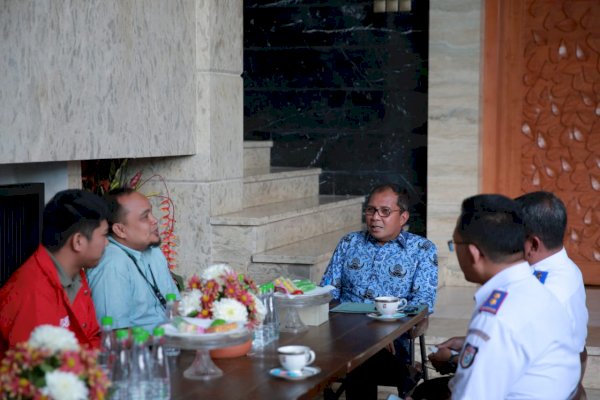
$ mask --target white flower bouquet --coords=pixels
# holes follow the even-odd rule
[[[100,400],[105,399],[109,383],[106,373],[97,365],[97,350],[81,349],[79,343],[72,332],[64,328],[47,325],[43,325],[36,328],[32,333],[28,342],[23,342],[8,350],[0,363],[0,392],[4,399],[42,399],[65,400],[85,400],[89,399]]]
[[[188,290],[183,293],[179,308],[180,314],[186,317],[192,317],[219,321],[243,323],[251,328],[260,324],[264,318],[266,311],[263,304],[256,298],[257,288],[253,280],[241,274],[237,274],[228,266],[224,264],[216,264],[206,269],[199,278],[196,274],[188,280]]]

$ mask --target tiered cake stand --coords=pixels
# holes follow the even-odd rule
[[[230,332],[219,333],[201,334],[165,333],[167,345],[183,349],[196,350],[196,356],[191,366],[184,371],[184,377],[193,380],[208,380],[219,377],[223,375],[223,371],[216,366],[212,360],[209,353],[211,349],[238,345],[246,342],[252,338],[252,332],[244,327]]]
[[[301,295],[289,297],[286,295],[279,293],[275,294],[274,298],[278,307],[286,310],[285,316],[280,326],[280,331],[282,332],[299,333],[307,330],[308,328],[303,322],[299,316],[298,309],[330,303],[331,297],[330,291],[316,295]]]

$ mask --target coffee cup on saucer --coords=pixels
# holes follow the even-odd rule
[[[316,357],[314,352],[308,346],[292,345],[280,347],[277,349],[280,363],[284,369],[292,373],[300,373],[304,367],[313,363]]]
[[[407,300],[404,298],[400,298],[393,296],[381,296],[374,299],[376,308],[380,315],[385,316],[391,316],[395,314],[402,309],[407,306]]]

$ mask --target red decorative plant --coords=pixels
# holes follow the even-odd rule
[[[168,188],[164,179],[161,175],[155,174],[148,178],[142,181],[142,172],[138,171],[129,182],[128,187],[138,190],[146,183],[154,179],[158,179],[164,187],[164,193],[155,193],[145,194],[150,198],[155,197],[160,199],[159,207],[162,214],[160,217],[159,228],[161,236],[161,248],[168,262],[169,268],[172,271],[176,266],[176,258],[177,252],[174,250],[177,245],[177,238],[174,233],[175,223],[175,206],[170,196]]]

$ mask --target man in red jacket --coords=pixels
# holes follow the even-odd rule
[[[19,342],[27,341],[33,329],[39,325],[46,324],[68,328],[75,334],[81,345],[85,346],[98,347],[100,342],[100,330],[97,322],[91,294],[83,268],[97,266],[107,244],[108,228],[107,218],[108,210],[104,200],[92,193],[76,189],[60,191],[46,204],[43,215],[42,243],[28,260],[11,275],[10,279],[0,289],[0,359],[8,348]]]

